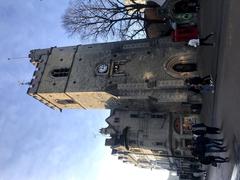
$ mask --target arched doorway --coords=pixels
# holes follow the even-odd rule
[[[193,53],[180,53],[175,55],[171,57],[165,62],[164,67],[165,71],[171,76],[175,78],[179,78],[184,79],[196,76],[198,75],[198,69],[196,61],[196,56],[195,52],[191,52]]]
[[[197,67],[196,63],[178,63],[174,65],[173,68],[175,71],[180,72],[192,72],[197,71]]]

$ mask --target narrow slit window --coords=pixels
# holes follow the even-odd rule
[[[51,73],[52,76],[55,77],[67,77],[69,74],[69,68],[62,68],[58,69],[54,69]]]
[[[74,100],[70,99],[58,99],[55,101],[59,104],[65,105],[70,104],[76,104],[76,102]]]

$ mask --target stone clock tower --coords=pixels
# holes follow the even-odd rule
[[[191,77],[197,75],[196,54],[193,49],[190,49],[182,43],[171,42],[170,38],[162,38],[160,39],[149,39],[108,43],[85,45],[80,45],[68,47],[54,47],[46,49],[37,49],[30,52],[31,61],[36,67],[28,94],[52,108],[62,109],[67,108],[82,108],[86,109],[93,108],[106,108],[110,109],[115,108],[140,109],[159,109],[164,105],[168,106],[190,102],[199,102],[200,100],[198,96],[191,94],[184,85],[184,78]]]

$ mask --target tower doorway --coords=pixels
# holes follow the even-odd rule
[[[197,71],[197,67],[196,63],[183,63],[185,64],[181,63],[178,63],[174,65],[173,68],[175,71],[180,72],[192,72]]]

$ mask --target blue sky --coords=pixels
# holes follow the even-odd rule
[[[27,56],[30,49],[43,48],[47,48],[53,46],[65,46],[85,43],[76,38],[69,38],[61,26],[61,17],[68,4],[68,0],[0,0],[0,67],[0,90],[1,94],[0,109],[0,180],[87,180],[105,180],[131,179],[159,179],[167,174],[158,171],[142,170],[123,164],[110,154],[110,149],[104,146],[104,137],[98,134],[98,129],[105,126],[105,118],[109,115],[109,111],[103,110],[66,110],[61,113],[48,108],[26,94],[27,86],[18,86],[18,81],[27,81],[31,80],[34,67],[29,63],[27,59],[23,59],[8,61],[9,57]]]

